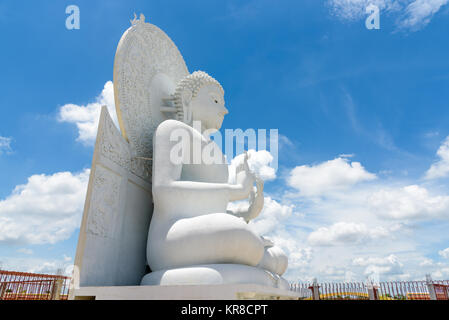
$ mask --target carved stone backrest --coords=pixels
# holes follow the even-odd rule
[[[116,109],[122,134],[131,146],[132,157],[152,158],[153,142],[153,135],[156,128],[163,120],[174,118],[175,114],[165,113],[160,110],[165,105],[163,100],[169,98],[174,91],[177,83],[184,77],[189,74],[184,61],[178,49],[168,36],[157,27],[141,20],[132,20],[133,24],[123,35],[118,45],[114,63],[114,88]],[[151,175],[151,161],[146,161],[146,174]]]
[[[72,287],[119,285],[138,285],[145,272],[146,264],[146,251],[147,235],[152,213],[152,205],[151,184],[144,178],[142,168],[143,159],[132,159],[129,145],[115,126],[105,107],[102,107],[89,182],[75,260],[75,268]]]

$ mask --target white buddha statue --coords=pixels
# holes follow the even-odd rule
[[[224,118],[228,111],[224,104],[224,92],[220,84],[206,73],[198,71],[187,76],[179,82],[174,93],[170,99],[177,111],[176,120],[164,120],[157,128],[153,139],[153,166],[152,187],[154,207],[147,243],[147,260],[152,272],[143,277],[142,285],[207,284],[232,283],[258,283],[287,289],[288,284],[281,276],[287,268],[287,258],[283,251],[271,242],[252,231],[248,222],[257,217],[263,207],[263,182],[249,169],[246,154],[243,163],[237,169],[236,184],[229,184],[228,166],[223,155],[218,147],[214,148],[222,162],[218,163],[194,163],[195,145],[205,146],[214,142],[208,137],[211,133],[220,129]],[[177,131],[186,133],[188,143],[182,144],[182,161],[173,161],[173,151],[180,147],[179,140],[172,137]],[[249,209],[235,212],[227,210],[228,202],[249,199]],[[201,131],[196,130],[192,125],[193,121],[201,122]]]

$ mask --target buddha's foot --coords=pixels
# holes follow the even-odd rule
[[[290,285],[284,278],[269,271],[259,268],[245,265],[233,264],[204,264],[172,269],[155,271],[145,275],[141,282],[141,285],[206,285],[229,284],[255,284],[288,290]]]

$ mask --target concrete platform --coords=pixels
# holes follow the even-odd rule
[[[243,300],[247,299],[268,300],[298,300],[303,298],[302,293],[259,285],[249,284],[230,284],[228,285],[190,285],[168,286],[120,286],[98,287],[82,287],[74,290],[70,298],[76,300]]]

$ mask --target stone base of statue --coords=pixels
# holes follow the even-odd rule
[[[248,283],[285,290],[289,290],[289,283],[283,278],[275,274],[263,269],[246,265],[232,264],[205,264],[167,270],[161,270],[147,274],[142,280],[141,285],[160,285],[164,286],[169,285],[211,285],[234,284],[246,284]]]
[[[255,284],[222,284],[220,285],[182,285],[160,286],[119,286],[97,287],[84,287],[74,290],[72,299],[79,300],[243,300],[247,299],[266,300],[300,300],[305,298],[302,293]]]

